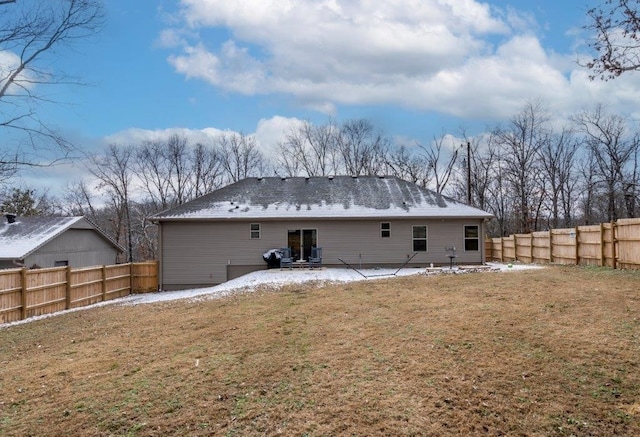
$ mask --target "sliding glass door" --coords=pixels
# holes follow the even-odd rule
[[[297,229],[295,230],[288,230],[288,236],[287,245],[291,248],[293,260],[307,260],[311,254],[311,248],[317,246],[317,229]]]

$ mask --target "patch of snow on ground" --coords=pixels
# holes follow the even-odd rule
[[[183,299],[214,299],[240,292],[251,292],[262,286],[276,287],[287,284],[299,284],[312,282],[321,283],[343,283],[368,280],[373,280],[395,276],[406,276],[418,274],[437,274],[438,270],[432,271],[422,268],[386,269],[370,269],[357,271],[345,268],[324,268],[315,270],[287,270],[273,269],[256,271],[216,286],[203,288],[174,291],[165,291],[141,294],[134,294],[121,298],[73,309],[45,315],[32,317],[27,319],[0,325],[0,329],[67,313],[111,304],[132,305],[171,301]],[[488,271],[511,271],[542,268],[542,266],[527,264],[517,264],[487,263]],[[463,272],[463,269],[455,269],[442,268],[441,272]]]

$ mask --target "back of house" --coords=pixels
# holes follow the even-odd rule
[[[329,176],[331,177],[248,178],[151,217],[159,226],[160,284],[164,290],[206,286],[221,283],[252,271],[268,268],[262,254],[273,249],[289,247],[296,264],[304,267],[314,247],[322,248],[322,267],[344,267],[345,263],[357,267],[398,267],[406,263],[410,267],[448,264],[454,255],[457,263],[482,264],[484,259],[484,222],[493,215],[395,177],[381,176]]]

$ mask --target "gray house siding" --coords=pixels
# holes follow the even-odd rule
[[[214,221],[162,222],[160,227],[161,284],[164,289],[185,288],[218,284],[248,272],[267,268],[262,256],[267,250],[287,246],[287,231],[297,229],[314,229],[317,233],[317,245],[323,248],[323,265],[328,266],[343,266],[339,258],[355,266],[369,267],[380,266],[399,266],[406,262],[413,254],[412,225],[427,225],[427,251],[418,253],[408,266],[423,267],[430,264],[443,265],[449,262],[447,247],[456,246],[457,263],[480,264],[484,259],[484,232],[482,219],[431,219],[425,218],[395,219],[373,219],[329,220],[280,220]],[[478,225],[480,232],[477,251],[464,251],[464,225]],[[251,239],[250,223],[260,223],[260,238]],[[389,238],[381,237],[381,222],[390,223]]]
[[[5,260],[0,260],[0,270],[3,269],[8,269],[19,268],[19,266],[15,264],[11,261]]]
[[[84,229],[69,229],[58,237],[43,246],[24,260],[25,267],[31,267],[35,265],[41,267],[51,267],[55,266],[56,262],[67,262],[69,266],[76,267],[83,267],[99,265],[106,265],[115,264],[118,252],[112,245],[99,235],[89,226]]]

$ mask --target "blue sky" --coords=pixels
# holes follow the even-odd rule
[[[601,103],[623,114],[636,117],[640,78],[629,75],[610,82],[591,82],[576,60],[587,53],[583,29],[587,10],[595,1],[421,0],[372,1],[358,0],[163,0],[153,1],[107,0],[104,31],[60,59],[67,73],[80,78],[89,85],[56,90],[56,99],[67,104],[43,109],[40,117],[57,125],[68,137],[94,151],[108,143],[131,144],[179,130],[189,135],[213,135],[221,129],[255,134],[265,151],[282,136],[283,131],[303,119],[321,124],[331,117],[339,121],[367,117],[397,143],[426,143],[444,131],[459,135],[461,127],[473,136],[518,112],[527,100],[541,99],[562,119],[575,111]],[[28,180],[44,177],[45,171],[28,176]],[[69,172],[58,170],[60,184]]]

